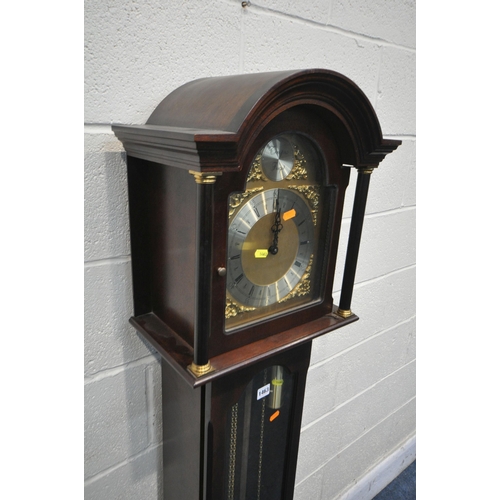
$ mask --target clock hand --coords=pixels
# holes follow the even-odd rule
[[[256,258],[266,258],[269,252],[274,255],[279,251],[277,246],[278,242],[278,233],[282,230],[283,226],[281,223],[281,209],[278,209],[275,218],[275,222],[270,230],[273,232],[273,242],[268,250],[262,249],[256,250],[255,255]],[[283,214],[283,221],[286,221],[292,219],[297,215],[295,209],[291,209]]]
[[[268,250],[272,255],[276,255],[278,252],[278,238],[279,232],[283,229],[283,225],[281,222],[281,210],[278,203],[278,209],[275,216],[275,220],[271,230],[273,233],[273,241],[271,245]]]

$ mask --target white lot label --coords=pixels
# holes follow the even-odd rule
[[[257,400],[259,400],[269,395],[270,391],[270,384],[268,384],[258,389],[257,394]]]

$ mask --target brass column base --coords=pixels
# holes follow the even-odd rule
[[[339,308],[338,308],[336,312],[336,314],[344,318],[347,318],[354,314],[352,312],[349,308],[349,310],[343,310]]]
[[[208,363],[204,365],[198,365],[193,362],[187,368],[194,376],[198,378],[202,376],[215,370],[212,366],[209,360]]]

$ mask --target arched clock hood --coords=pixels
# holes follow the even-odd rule
[[[342,163],[359,168],[374,168],[401,143],[396,140],[384,139],[377,116],[368,98],[354,82],[337,72],[323,69],[308,69],[204,78],[187,83],[178,88],[161,101],[145,125],[114,125],[113,130],[131,156],[198,171],[222,172],[240,168],[239,159],[245,148],[266,124],[279,114],[296,106],[302,106],[315,109],[330,126],[338,142]]]

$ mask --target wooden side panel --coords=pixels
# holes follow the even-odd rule
[[[128,156],[128,175],[134,299],[134,316],[138,316],[152,312],[193,347],[193,337],[195,311],[196,235],[196,183],[191,175],[184,170]]]
[[[148,211],[147,194],[149,190],[148,171],[143,160],[128,156],[127,163],[130,230],[132,265],[133,297],[134,303],[134,314],[138,316],[150,312],[152,306],[151,302],[150,281],[150,240],[148,235],[149,219]]]
[[[149,178],[149,236],[151,243],[151,288],[153,312],[191,345],[193,341],[195,307],[196,237],[196,184],[193,178],[188,172],[175,168],[149,162],[150,173]]]
[[[203,400],[204,388],[193,389],[172,369],[168,363],[162,360],[163,422],[163,481],[164,495],[163,500],[200,500],[200,493],[202,478],[200,471],[201,462],[202,418],[204,418],[203,409]]]

